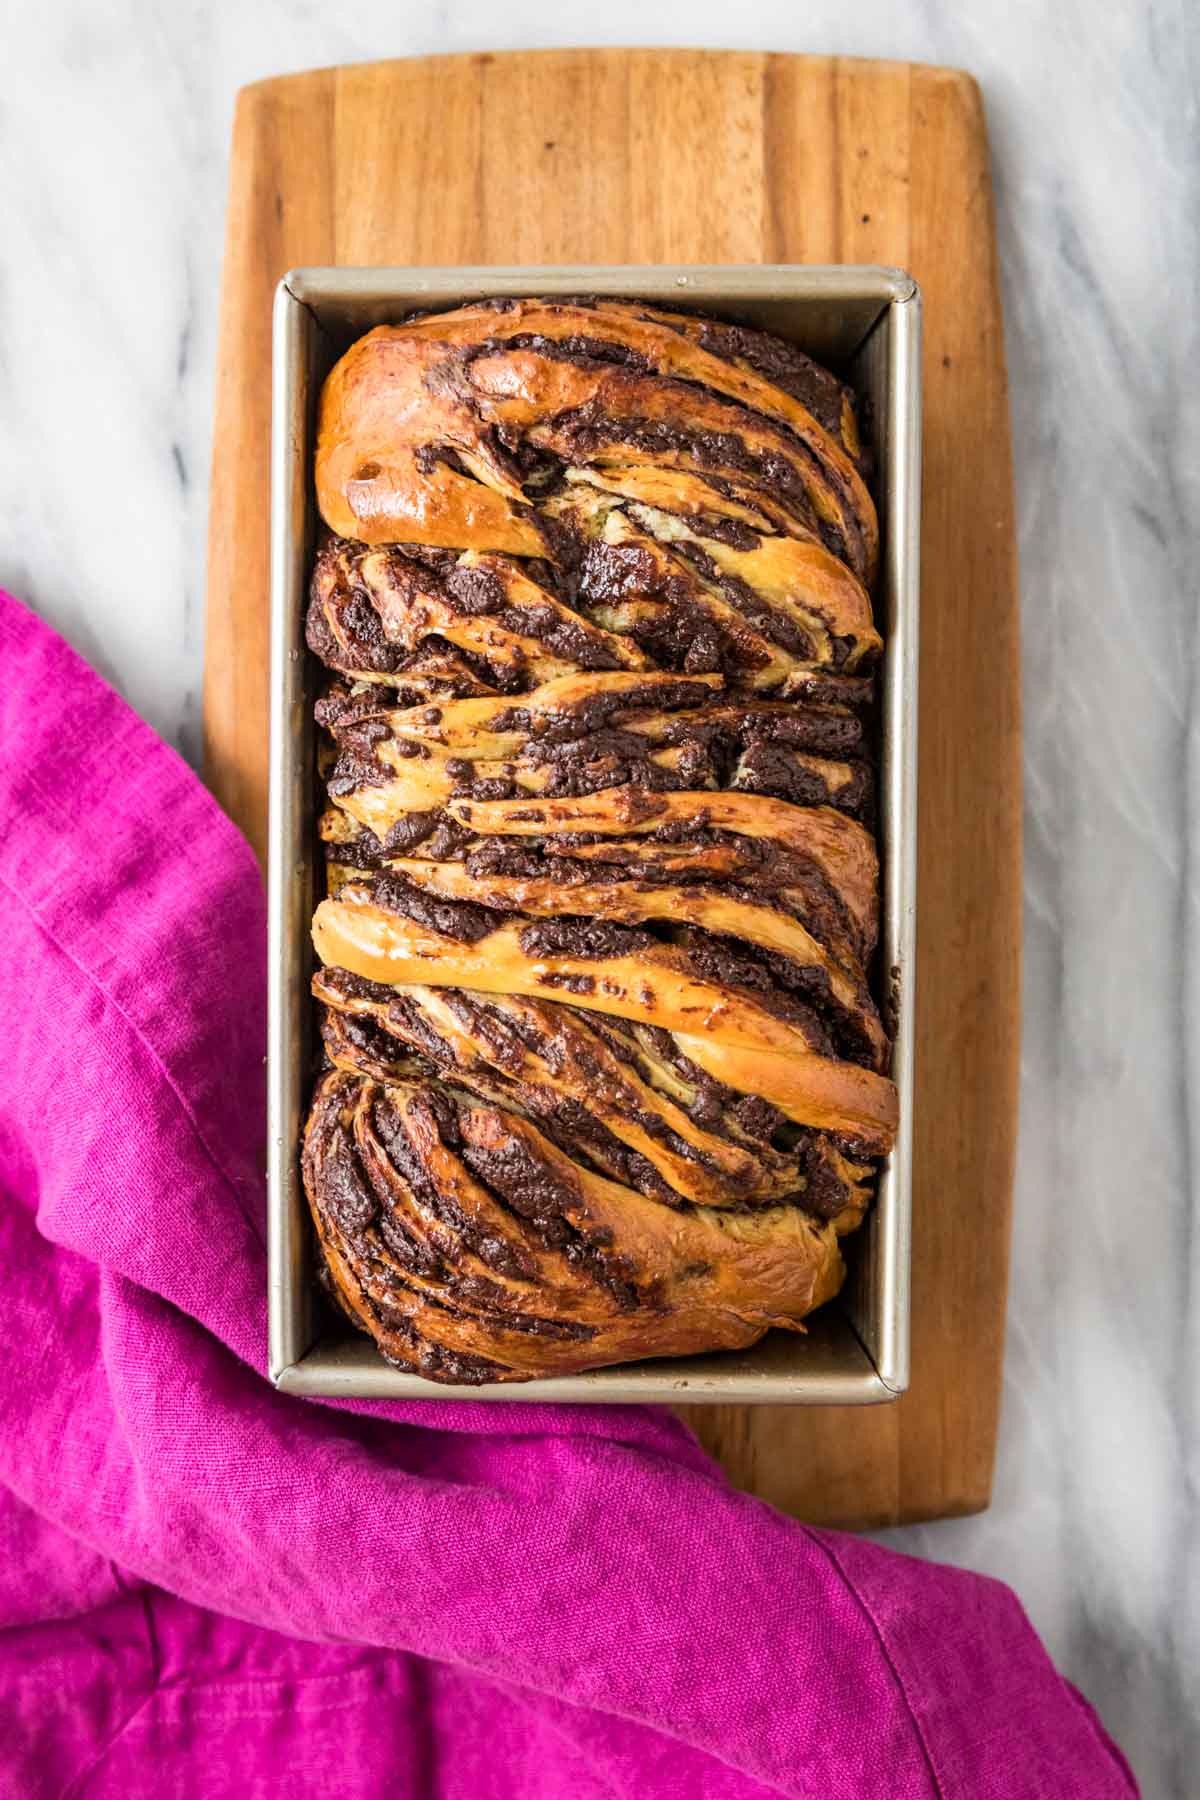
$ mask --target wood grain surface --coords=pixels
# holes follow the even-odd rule
[[[1010,441],[987,144],[979,90],[967,75],[921,66],[792,56],[678,51],[552,52],[434,58],[346,67],[265,82],[240,93],[235,120],[220,337],[210,529],[205,715],[207,780],[261,853],[265,841],[271,295],[291,265],[567,262],[881,262],[906,267],[922,286],[925,310],[925,398],[912,1390],[896,1405],[867,1409],[692,1407],[686,1416],[739,1485],[810,1521],[868,1526],[974,1511],[989,1501],[1001,1380],[1019,1045],[1021,795],[1017,605]]]

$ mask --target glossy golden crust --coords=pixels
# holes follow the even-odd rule
[[[871,742],[873,668],[881,648],[867,592],[878,542],[851,398],[835,378],[765,335],[628,303],[523,301],[470,307],[369,333],[332,371],[322,401],[316,486],[331,536],[314,565],[308,642],[336,676],[319,706],[329,888],[313,922],[326,1064],[305,1138],[304,1171],[331,1293],[392,1360],[443,1381],[516,1380],[645,1357],[751,1344],[772,1325],[795,1329],[842,1281],[838,1238],[858,1225],[898,1119],[887,1040],[868,982],[879,917]]]
[[[805,1313],[835,1294],[843,1273],[836,1228],[786,1204],[733,1213],[698,1207],[669,1208],[582,1166],[519,1114],[431,1084],[397,1080],[386,1086],[335,1070],[318,1087],[305,1135],[304,1172],[331,1286],[340,1304],[393,1361],[445,1382],[510,1381],[572,1372],[631,1359],[751,1345],[771,1326],[796,1329]]]
[[[823,424],[800,398],[753,367],[718,327],[639,305],[530,301],[470,307],[366,334],[338,363],[323,388],[316,462],[317,494],[322,517],[336,534],[374,544],[400,542],[538,556],[549,546],[519,453],[549,452],[574,471],[621,472],[666,469],[697,477],[712,489],[711,513],[751,500],[781,530],[828,545],[863,581],[872,580],[879,550],[875,510],[855,457],[857,433],[843,395],[836,419]],[[762,334],[742,333],[739,345],[773,343]],[[812,401],[823,375],[810,364]],[[806,361],[792,353],[793,372]]]

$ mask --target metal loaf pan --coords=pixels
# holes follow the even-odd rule
[[[916,832],[917,655],[921,407],[919,291],[907,273],[882,267],[583,266],[566,268],[299,269],[282,279],[274,307],[273,380],[269,898],[269,1321],[271,1374],[281,1389],[304,1394],[444,1399],[603,1402],[871,1403],[891,1400],[908,1386],[909,1289]],[[880,799],[883,917],[876,985],[895,1041],[893,1070],[900,1094],[900,1129],[865,1225],[843,1244],[851,1271],[843,1295],[812,1318],[807,1335],[772,1332],[753,1350],[625,1365],[581,1375],[479,1388],[441,1386],[387,1365],[370,1340],[346,1326],[320,1335],[314,1303],[312,1231],[298,1165],[298,1144],[311,1081],[313,1033],[310,927],[317,878],[313,706],[319,670],[304,644],[304,612],[316,521],[311,465],[315,406],[322,381],[337,357],[364,331],[420,308],[451,306],[484,297],[582,294],[624,296],[709,312],[777,332],[844,373],[857,389],[876,459],[883,555],[874,606],[886,640],[882,674]]]

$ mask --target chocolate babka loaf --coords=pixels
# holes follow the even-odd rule
[[[315,485],[327,535],[314,568],[307,639],[331,675],[320,704],[327,888],[313,924],[325,1060],[305,1135],[303,1168],[329,1293],[393,1362],[447,1382],[512,1381],[640,1358],[752,1345],[770,1326],[794,1329],[842,1283],[839,1238],[860,1221],[897,1122],[887,1039],[869,984],[879,912],[870,723],[879,639],[869,601],[879,542],[851,393],[833,376],[768,334],[633,303],[525,300],[480,304],[371,331],[341,358],[322,393]]]

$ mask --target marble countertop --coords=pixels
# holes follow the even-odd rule
[[[379,56],[534,45],[672,43],[887,56],[966,66],[983,82],[994,154],[1016,445],[1025,637],[1027,896],[1022,1115],[1004,1412],[993,1508],[981,1517],[885,1534],[888,1543],[990,1572],[1014,1585],[1056,1660],[1093,1701],[1130,1755],[1150,1800],[1195,1795],[1200,1765],[1200,1239],[1189,1213],[1200,1133],[1200,889],[1190,828],[1200,766],[1195,704],[1200,530],[1200,152],[1200,15],[1183,0],[901,0],[758,1],[733,17],[709,0],[647,8],[627,0],[500,8],[467,0],[329,8],[308,0],[244,0],[236,7],[148,7],[132,0],[12,0],[6,12],[6,88],[0,130],[6,229],[0,296],[0,583],[33,603],[194,763],[199,751],[206,492],[228,139],[236,87],[266,74]]]

